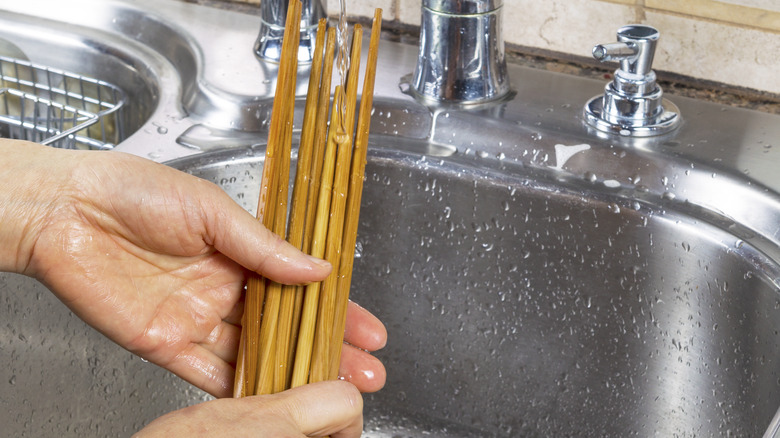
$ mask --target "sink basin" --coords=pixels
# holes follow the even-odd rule
[[[560,181],[531,170],[505,165],[495,168],[467,157],[434,158],[378,145],[370,151],[358,242],[352,298],[376,313],[387,324],[390,342],[379,355],[388,367],[388,386],[366,399],[367,436],[470,436],[717,435],[756,436],[766,428],[780,401],[780,338],[779,265],[734,233],[668,199],[632,199],[588,181]],[[263,156],[261,148],[208,153],[171,162],[172,166],[217,183],[250,212],[256,202]]]
[[[410,97],[405,77],[414,70],[416,46],[382,41],[369,155],[351,297],[387,323],[389,345],[378,354],[388,369],[387,387],[366,397],[366,437],[603,436],[759,436],[765,432],[780,404],[780,232],[779,117],[669,95],[684,117],[680,130],[661,137],[638,139],[606,136],[589,130],[581,119],[582,104],[603,90],[603,82],[510,65],[512,98],[476,107],[427,106]],[[258,26],[257,17],[170,0],[75,0],[57,8],[45,0],[0,1],[0,36],[17,44],[35,62],[111,80],[130,95],[129,136],[114,149],[160,161],[218,184],[248,211],[255,210],[276,67],[256,60],[251,52]],[[76,318],[34,279],[0,273],[0,385],[8,396],[1,399],[0,422],[11,436],[125,436],[170,410],[207,400],[209,396],[109,342]]]

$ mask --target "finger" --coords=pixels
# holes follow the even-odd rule
[[[208,336],[200,344],[203,348],[212,353],[222,361],[233,364],[236,362],[241,332],[241,328],[232,324],[222,322],[216,326]]]
[[[232,365],[221,359],[217,355],[200,345],[192,344],[190,347],[180,353],[169,363],[157,363],[186,381],[216,397],[222,398],[232,396],[235,371]]]
[[[359,438],[362,431],[362,397],[354,386],[346,382],[330,381],[300,387],[277,394],[230,399],[212,400],[172,412],[153,421],[136,436],[189,436],[248,436],[279,437],[330,436],[334,438]]]
[[[339,376],[340,376],[354,385],[362,392],[375,392],[381,389],[385,385],[386,377],[386,371],[380,360],[366,352],[345,343],[342,350],[342,358],[339,370]]]
[[[202,196],[203,219],[206,228],[204,238],[206,242],[241,265],[250,270],[278,282],[286,284],[303,284],[322,280],[330,273],[331,265],[326,261],[306,255],[267,229],[257,220],[244,210],[216,186],[211,183],[211,196]]]
[[[349,343],[364,350],[373,351],[379,350],[385,346],[387,341],[387,332],[385,327],[381,321],[371,313],[354,302],[350,302],[347,311],[347,323],[345,329],[344,340]]]
[[[285,410],[290,416],[290,420],[294,422],[302,433],[307,436],[330,436],[334,438],[356,438],[361,436],[363,426],[362,413],[363,404],[362,397],[356,387],[350,383],[339,381],[327,381],[302,386],[278,394],[279,399],[285,406]]]
[[[228,314],[223,317],[223,321],[229,324],[240,326],[242,322],[243,315],[245,302],[242,297],[242,299],[238,300],[234,306]]]

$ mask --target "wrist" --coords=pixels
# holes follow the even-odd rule
[[[55,209],[58,198],[57,194],[66,180],[58,175],[56,168],[62,164],[66,152],[49,147],[23,141],[0,139],[0,210],[0,271],[4,271],[30,274],[28,270],[34,247],[43,227]]]

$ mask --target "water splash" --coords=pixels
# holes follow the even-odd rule
[[[346,0],[339,0],[340,8],[339,20],[337,26],[337,42],[338,48],[337,65],[341,88],[341,102],[339,106],[340,115],[339,134],[343,135],[347,135],[347,110],[346,87],[347,78],[350,67],[350,61],[349,50],[347,46],[348,36],[348,27],[346,17]]]

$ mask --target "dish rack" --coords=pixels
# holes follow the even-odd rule
[[[28,140],[59,148],[76,149],[111,149],[124,138],[122,110],[127,101],[125,93],[116,86],[107,82],[13,58],[0,56],[0,137]]]

